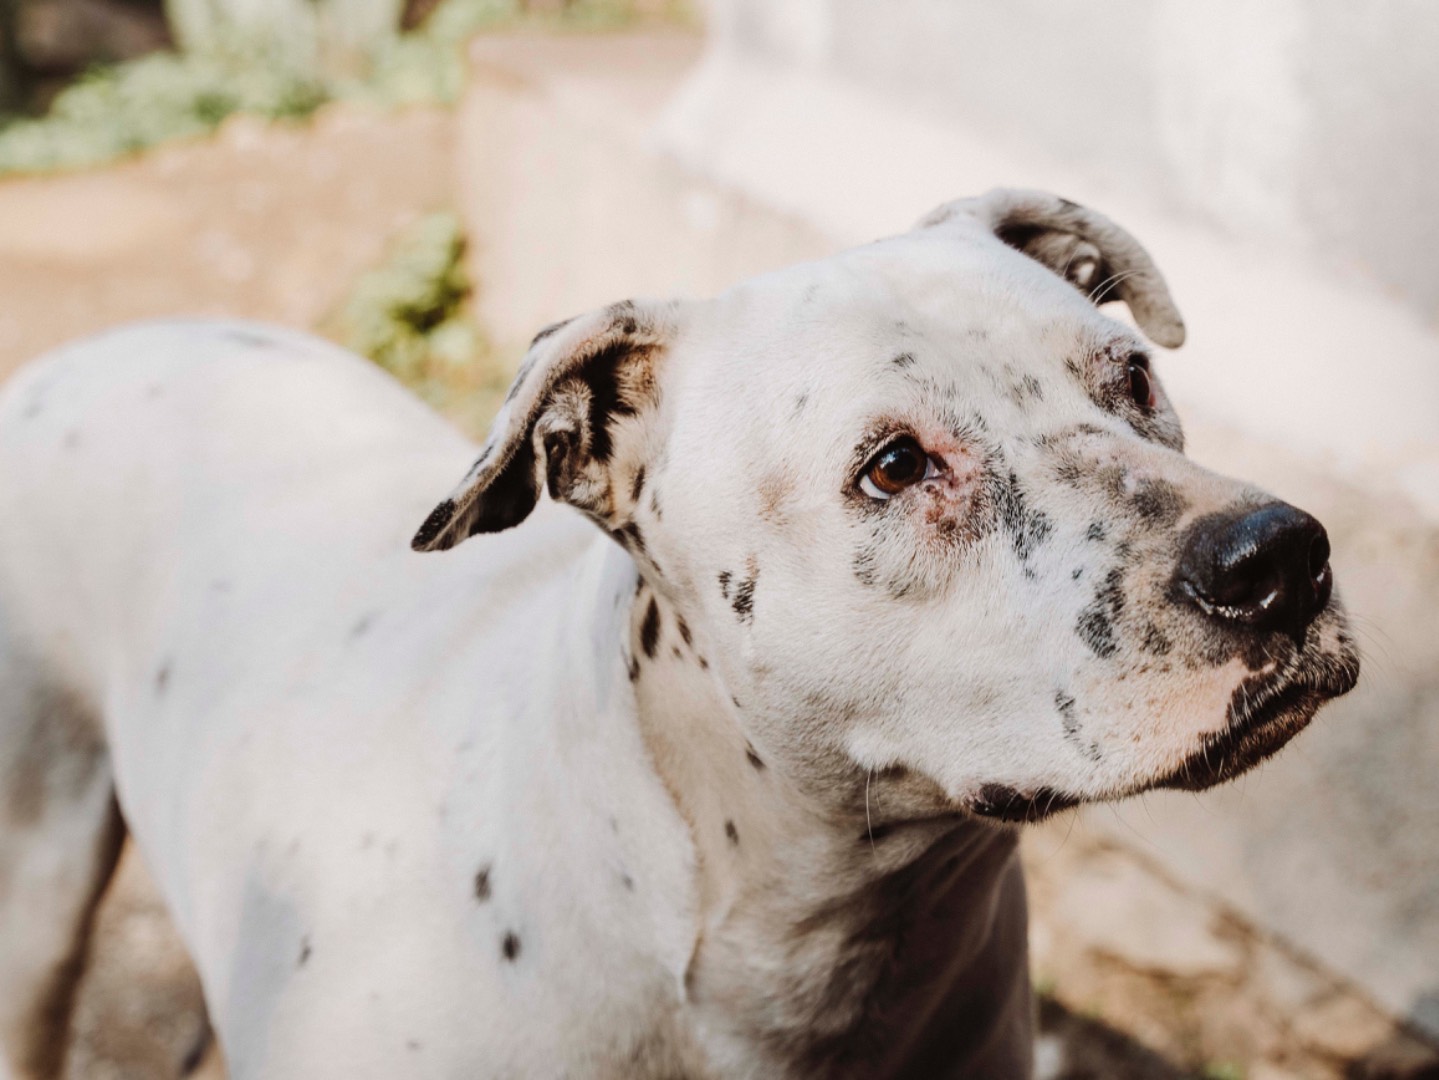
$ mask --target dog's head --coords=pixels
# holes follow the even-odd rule
[[[1184,327],[1156,267],[1132,237],[1096,213],[1043,193],[1004,191],[943,206],[906,235],[755,279],[709,302],[622,305],[548,329],[534,342],[477,465],[416,535],[416,548],[430,551],[523,521],[543,487],[581,509],[628,548],[650,583],[680,611],[736,707],[734,720],[764,756],[802,782],[834,776],[833,763],[923,777],[933,799],[991,817],[1025,821],[1070,804],[1163,786],[1203,787],[1235,776],[1289,740],[1326,700],[1353,687],[1359,664],[1332,586],[1326,533],[1315,519],[1247,484],[1207,472],[1183,456],[1181,427],[1158,379],[1155,349],[1138,332],[1100,313],[1096,303],[1121,298],[1153,343],[1179,346]]]

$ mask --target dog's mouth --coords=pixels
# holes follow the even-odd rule
[[[1229,724],[1221,731],[1205,736],[1200,747],[1153,787],[1197,791],[1217,785],[1239,776],[1279,750],[1308,725],[1320,707],[1333,698],[1348,692],[1357,683],[1358,663],[1348,658],[1326,666],[1317,674],[1244,680],[1236,690],[1228,708]]]
[[[1223,730],[1204,736],[1202,744],[1170,773],[1137,789],[1108,796],[1081,796],[1044,787],[1028,793],[999,783],[984,785],[965,807],[974,816],[1005,823],[1034,823],[1082,803],[1134,794],[1157,788],[1199,791],[1236,778],[1279,750],[1307,726],[1322,705],[1354,688],[1358,677],[1358,659],[1347,655],[1323,661],[1317,671],[1249,678],[1235,690],[1228,708],[1228,723]]]

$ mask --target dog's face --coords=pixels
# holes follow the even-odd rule
[[[1128,235],[1072,203],[1031,193],[999,193],[943,208],[911,234],[748,282],[712,302],[616,309],[562,326],[537,341],[476,470],[420,531],[417,548],[447,547],[470,533],[515,525],[535,502],[540,484],[586,511],[629,548],[645,574],[691,625],[748,741],[798,782],[820,790],[846,769],[908,779],[894,789],[915,815],[958,809],[1023,821],[1075,803],[1162,786],[1202,787],[1236,775],[1289,740],[1327,699],[1353,687],[1359,665],[1330,581],[1327,540],[1317,521],[1249,486],[1205,471],[1183,457],[1180,426],[1155,373],[1155,349],[1137,332],[1101,314],[1085,293],[1115,287],[1153,339],[1178,345],[1184,332],[1156,270]]]

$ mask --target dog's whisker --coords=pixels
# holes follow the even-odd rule
[[[1088,293],[1088,299],[1097,305],[1103,303],[1106,296],[1123,281],[1142,272],[1137,269],[1112,274]]]
[[[865,791],[865,802],[867,833],[873,855],[877,857],[877,848],[874,839],[870,809],[870,786],[873,775],[873,767],[870,767],[867,772]]]

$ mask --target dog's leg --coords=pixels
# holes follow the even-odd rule
[[[0,1073],[21,1080],[46,1080],[61,1074],[76,983],[82,973],[93,912],[118,857],[125,830],[115,802],[109,760],[97,718],[80,696],[48,678],[7,640],[4,612],[0,610]]]

